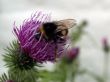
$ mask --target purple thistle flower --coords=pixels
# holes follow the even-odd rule
[[[79,48],[77,47],[73,48],[71,48],[68,52],[68,58],[73,60],[74,59],[78,56],[79,52]]]
[[[42,63],[43,62],[50,61],[54,62],[56,60],[56,56],[57,58],[60,57],[62,52],[63,52],[65,43],[66,42],[66,38],[65,41],[56,43],[56,44],[52,41],[49,41],[45,40],[45,38],[41,35],[43,34],[39,35],[38,31],[41,25],[42,24],[46,22],[50,22],[50,16],[49,14],[45,14],[41,12],[39,12],[35,13],[33,16],[32,15],[30,19],[24,21],[23,24],[19,27],[21,28],[17,28],[17,25],[16,27],[14,23],[14,32],[16,35],[18,39],[20,47],[20,50],[27,55],[30,56],[30,57],[38,62]],[[36,39],[35,35],[38,34],[38,39]],[[57,44],[57,49],[56,51],[56,46]]]
[[[71,64],[76,58],[77,60],[78,54],[79,56],[80,49],[77,47],[72,47],[74,48],[70,48],[65,55],[64,58],[66,61],[66,62]]]
[[[103,48],[104,52],[108,53],[110,49],[109,42],[108,44],[108,39],[107,38],[103,38],[102,41]]]
[[[8,80],[5,82],[15,82],[12,80]]]

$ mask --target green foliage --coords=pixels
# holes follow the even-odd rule
[[[71,35],[71,39],[74,45],[78,40],[79,42],[79,40],[84,32],[84,29],[87,24],[87,21],[85,21],[81,22],[78,26],[77,24],[75,31],[73,31]]]
[[[8,69],[9,67],[8,74],[9,75],[3,74],[1,77],[1,82],[4,82],[5,79],[4,78],[8,79],[6,78],[9,77],[9,79],[14,80],[16,82],[36,82],[38,76],[37,67],[40,67],[40,64],[37,63],[26,54],[24,54],[24,53],[20,51],[20,47],[18,42],[17,41],[13,41],[11,45],[10,43],[10,46],[5,49],[6,51],[7,52],[3,55],[5,63],[6,63],[5,65]]]
[[[66,75],[64,71],[63,70],[59,71],[61,70],[57,71],[50,72],[46,70],[42,70],[44,71],[40,71],[40,77],[41,79],[42,77],[41,82],[65,82],[66,78]]]
[[[36,70],[36,69],[33,68],[29,70],[21,70],[17,69],[19,70],[16,69],[15,71],[11,70],[9,70],[9,75],[10,73],[12,77],[13,76],[12,78],[11,76],[12,80],[14,80],[16,82],[36,82],[38,75],[37,77],[38,73]]]
[[[8,80],[13,80],[15,82],[36,82],[37,78],[36,80],[37,76],[37,72],[32,70],[35,70],[34,69],[26,71],[15,70],[17,71],[15,72],[14,70],[14,73],[11,69],[6,76],[5,72],[0,78],[0,82],[6,82]]]
[[[7,68],[11,68],[12,69],[17,67],[17,58],[18,60],[17,55],[18,57],[19,51],[18,53],[19,46],[17,41],[13,41],[11,45],[10,43],[10,47],[6,47],[8,48],[4,50],[6,51],[4,55],[3,54],[4,60],[6,64],[5,64]]]
[[[104,78],[99,75],[98,75],[93,72],[91,72],[87,70],[86,69],[85,73],[92,77],[98,82],[105,82],[104,79]]]
[[[11,43],[9,48],[8,46],[6,50],[5,48],[6,52],[4,56],[3,54],[4,58],[5,63],[6,61],[6,67],[12,69],[12,70],[16,69],[25,70],[26,69],[27,70],[32,68],[36,65],[37,65],[35,61],[32,59],[26,54],[20,50],[20,47],[17,41],[13,41],[12,44]]]
[[[0,82],[5,82],[10,79],[9,78],[9,77],[4,73],[0,78]]]
[[[77,73],[79,65],[78,62],[80,62],[76,59],[77,60],[73,61],[73,63],[69,64],[66,62],[65,61],[63,58],[59,63],[56,63],[55,68],[55,70],[54,71],[50,71],[44,70],[39,71],[39,75],[41,79],[42,77],[41,82],[67,82],[65,81],[69,79],[72,81],[70,82],[74,81],[76,76],[78,72]]]

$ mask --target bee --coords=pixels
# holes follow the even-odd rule
[[[36,35],[35,36],[36,40],[37,38],[38,40],[42,33],[42,36],[46,39],[44,40],[50,41],[54,41],[55,45],[56,45],[55,48],[55,52],[57,52],[57,43],[58,41],[62,42],[66,40],[65,39],[68,34],[68,29],[69,29],[76,25],[76,23],[74,19],[64,19],[64,20],[49,22],[43,23],[40,28]]]
[[[36,33],[35,38],[38,39],[40,38],[38,37],[42,34],[44,38],[48,41],[54,40],[53,41],[55,42],[59,39],[63,40],[67,35],[68,33],[68,29],[74,27],[72,26],[76,25],[76,23],[74,19],[66,19],[64,20],[56,21],[43,23],[40,28],[38,32]]]

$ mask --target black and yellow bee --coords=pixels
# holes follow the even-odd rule
[[[35,35],[36,39],[38,39],[38,35],[39,35],[43,34],[44,38],[48,41],[52,40],[56,42],[59,38],[62,39],[63,39],[67,36],[68,32],[68,29],[74,26],[76,23],[74,19],[66,19],[64,20],[56,21],[43,23],[40,28],[38,33]]]
[[[42,34],[45,39],[45,40],[50,41],[52,41],[53,40],[56,46],[55,47],[55,52],[57,52],[57,41],[60,40],[61,42],[64,41],[68,33],[68,29],[74,27],[72,26],[76,25],[76,23],[74,19],[66,19],[64,20],[56,21],[43,23],[40,28],[39,31],[35,36],[36,40],[37,38],[38,40],[41,35]]]

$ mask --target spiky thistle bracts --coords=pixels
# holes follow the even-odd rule
[[[5,66],[11,69],[12,70],[16,69],[21,70],[28,70],[35,67],[35,66],[39,66],[38,65],[34,60],[24,53],[21,52],[20,47],[18,41],[13,41],[10,45],[10,46],[5,49],[6,51],[7,52],[3,55],[4,57],[4,58],[5,63],[6,61]]]
[[[22,25],[21,24],[20,28],[16,27],[14,23],[14,32],[16,35],[17,36],[20,48],[20,50],[23,50],[21,51],[30,57],[34,60],[41,63],[44,62],[49,61],[54,62],[56,59],[57,58],[61,56],[61,53],[64,49],[65,44],[66,40],[63,42],[54,43],[53,41],[47,41],[42,35],[42,34],[37,36],[38,38],[37,40],[35,36],[37,34],[39,29],[40,29],[40,27],[43,23],[50,22],[51,17],[50,16],[49,14],[45,14],[42,12],[38,12],[36,13],[29,18],[29,19],[24,21]],[[56,44],[57,46],[57,50],[55,50],[56,48]]]
[[[15,82],[15,81],[10,79],[10,74],[8,75],[4,73],[4,75],[3,73],[1,77],[0,78],[0,82]]]

